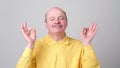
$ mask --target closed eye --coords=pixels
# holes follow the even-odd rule
[[[56,19],[54,17],[50,17],[49,20],[50,21],[52,21]]]
[[[64,20],[65,19],[62,15],[61,17],[60,15],[59,20]]]

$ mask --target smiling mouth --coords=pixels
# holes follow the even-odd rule
[[[55,24],[55,25],[52,26],[54,27],[61,28],[63,26],[59,24]]]

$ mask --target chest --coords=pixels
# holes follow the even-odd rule
[[[80,61],[80,55],[81,49],[80,48],[65,46],[67,47],[59,46],[54,46],[52,47],[43,47],[39,50],[38,50],[36,58],[36,63],[37,61],[38,66],[47,66],[45,65],[50,66],[47,68],[51,68],[49,67],[54,68],[68,68],[74,66],[74,65],[77,66],[77,65]],[[48,67],[43,67],[46,68]]]

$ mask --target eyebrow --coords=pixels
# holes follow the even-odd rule
[[[56,18],[54,17],[50,17],[47,19]]]
[[[63,16],[58,16],[61,17],[66,18]]]
[[[52,18],[56,18],[53,16],[49,17],[48,19]],[[58,16],[61,17],[66,18],[63,16]]]

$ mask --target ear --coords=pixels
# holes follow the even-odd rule
[[[45,22],[45,25],[47,29],[47,22]]]
[[[68,26],[68,22],[66,22],[66,26]]]

